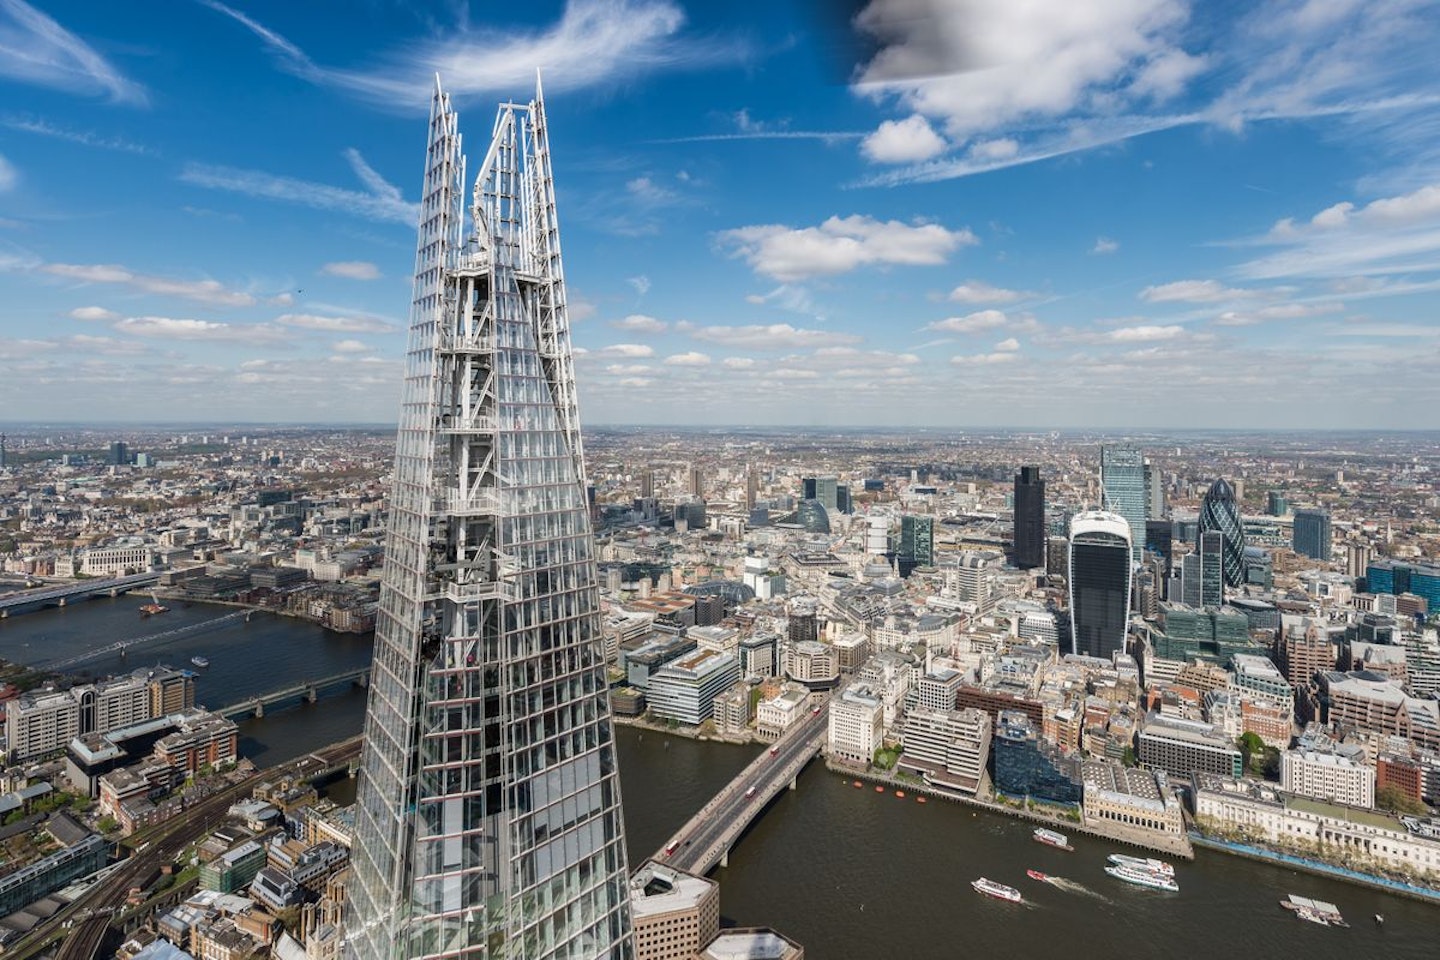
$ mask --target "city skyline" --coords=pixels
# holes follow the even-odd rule
[[[1440,282],[1438,138],[1422,120],[1440,87],[1426,54],[1439,29],[1416,4],[1285,4],[1216,13],[1162,0],[1059,18],[1049,5],[851,3],[856,22],[800,3],[747,12],[664,0],[574,0],[517,7],[503,21],[379,7],[351,12],[343,39],[313,13],[209,1],[177,4],[161,19],[82,4],[0,1],[0,290],[9,305],[0,318],[0,406],[23,417],[85,419],[95,408],[132,423],[187,414],[208,422],[242,411],[260,422],[383,422],[398,401],[409,250],[420,173],[404,150],[423,122],[430,74],[454,66],[461,107],[525,95],[540,68],[566,137],[556,180],[565,216],[579,388],[593,424],[656,423],[970,427],[1004,424],[1085,429],[1259,427],[1422,428],[1435,390],[1437,329],[1425,313]]]

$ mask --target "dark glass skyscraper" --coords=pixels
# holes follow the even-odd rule
[[[1132,567],[1129,523],[1123,517],[1110,512],[1092,511],[1076,515],[1071,522],[1069,563],[1069,592],[1073,652],[1108,659],[1115,651],[1124,649],[1128,622]]]
[[[1041,478],[1039,466],[1024,466],[1014,476],[1013,497],[1014,563],[1017,568],[1030,569],[1045,566],[1045,549],[1047,532],[1045,526],[1045,481]]]
[[[1198,523],[1199,532],[1202,538],[1207,532],[1219,532],[1224,538],[1222,565],[1225,585],[1232,587],[1237,586],[1244,582],[1244,532],[1233,487],[1222,477],[1214,482],[1203,498]]]
[[[464,165],[456,116],[438,87],[431,108],[406,364],[358,791],[346,927],[346,960],[423,960],[427,958],[630,958],[633,950],[618,777],[604,670],[597,574],[586,490],[543,98],[502,105],[475,185],[466,234]]]
[[[1332,552],[1331,516],[1323,510],[1304,509],[1294,511],[1292,543],[1294,551],[1305,556],[1329,562]]]

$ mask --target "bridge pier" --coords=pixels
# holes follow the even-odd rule
[[[66,607],[68,598],[64,597],[59,597],[57,603],[57,605],[62,608]]]
[[[263,702],[257,700],[254,707],[253,716],[256,719],[260,719],[264,717],[264,706]]]
[[[355,682],[355,685],[362,689],[368,689],[369,673],[370,672],[366,671],[361,673]]]
[[[730,850],[727,848],[725,852],[722,855],[719,865],[724,868],[728,868],[728,859]]]
[[[317,701],[317,692],[315,686],[308,686],[304,695],[305,701],[312,704]]]
[[[791,791],[797,790],[797,785],[798,777],[792,777],[787,788]]]

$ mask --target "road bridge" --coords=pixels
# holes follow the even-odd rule
[[[130,590],[153,585],[159,581],[160,573],[144,573],[106,579],[89,579],[74,583],[31,590],[0,597],[0,619],[16,614],[49,606],[65,606],[68,602],[101,594],[117,596]]]
[[[828,704],[823,704],[790,730],[742,771],[680,829],[654,858],[688,872],[704,875],[717,866],[728,866],[728,855],[743,833],[777,795],[786,789],[795,789],[799,774],[810,761],[820,753],[827,736]]]
[[[245,699],[213,711],[218,714],[232,718],[251,716],[259,718],[264,716],[265,707],[300,697],[304,702],[315,703],[321,690],[342,685],[352,685],[364,688],[368,687],[370,668],[366,667],[317,679],[307,680],[258,696]]]

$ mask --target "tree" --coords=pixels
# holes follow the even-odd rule
[[[1237,744],[1242,754],[1242,765],[1249,769],[1255,762],[1256,758],[1263,758],[1265,747],[1264,741],[1254,732],[1247,732],[1238,737]]]
[[[1429,813],[1428,807],[1422,802],[1416,800],[1397,786],[1388,785],[1377,790],[1375,796],[1375,807],[1397,813],[1423,816]]]

